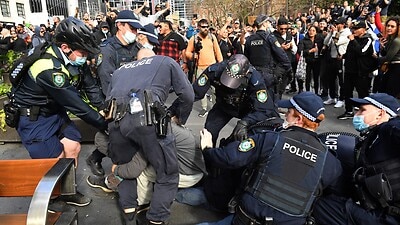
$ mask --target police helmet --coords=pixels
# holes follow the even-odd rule
[[[93,54],[97,54],[101,51],[95,41],[95,37],[89,27],[85,25],[83,21],[73,17],[68,17],[62,21],[58,24],[56,29],[54,38],[57,43],[67,43],[70,48],[74,50],[83,50]]]
[[[226,67],[221,76],[220,80],[222,84],[230,88],[235,89],[239,87],[243,81],[247,76],[250,67],[250,63],[246,56],[242,54],[234,54],[229,60]]]

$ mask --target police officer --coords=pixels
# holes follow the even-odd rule
[[[101,130],[107,129],[107,124],[103,117],[82,100],[76,86],[86,90],[87,96],[99,105],[104,102],[99,88],[93,80],[89,87],[87,81],[91,76],[89,71],[86,67],[86,74],[79,74],[86,65],[86,58],[89,53],[96,55],[99,51],[90,29],[81,21],[72,17],[68,17],[57,26],[54,37],[54,43],[46,49],[47,57],[38,60],[29,68],[29,72],[22,79],[21,83],[14,89],[15,95],[14,100],[20,111],[20,117],[17,129],[23,143],[32,158],[73,158],[77,160],[80,150],[81,135],[75,125],[69,118],[66,112],[67,110],[93,126]],[[61,197],[69,203],[79,206],[90,204],[90,199],[85,197],[81,193],[74,195]]]
[[[288,71],[284,73],[289,73],[291,70],[291,64],[286,53],[284,51],[276,38],[269,30],[271,26],[271,18],[262,14],[256,17],[255,24],[258,29],[255,33],[248,37],[245,44],[244,53],[249,60],[252,65],[261,73],[264,79],[269,92],[270,96],[274,97],[272,87],[276,85],[278,81],[274,76],[274,71],[277,64],[284,71]]]
[[[237,118],[241,119],[237,124],[234,134],[243,137],[246,135],[245,131],[248,126],[271,117],[280,117],[273,102],[266,90],[265,84],[259,72],[251,66],[247,57],[241,54],[237,54],[232,56],[229,60],[214,64],[208,67],[199,77],[193,85],[195,93],[195,101],[202,99],[205,95],[211,86],[215,87],[216,93],[216,103],[211,110],[206,120],[205,128],[211,132],[213,136],[213,143],[216,144],[220,130],[233,118]]]
[[[278,107],[288,108],[282,132],[268,131],[256,134],[242,141],[235,141],[222,148],[212,148],[211,134],[206,130],[201,131],[201,143],[205,160],[209,160],[223,167],[233,168],[248,167],[248,175],[235,214],[226,218],[222,224],[247,225],[254,224],[295,225],[304,224],[314,202],[321,190],[334,182],[341,173],[341,164],[323,145],[315,132],[324,117],[324,106],[321,98],[310,92],[303,92],[288,100],[277,101]]]
[[[139,21],[130,10],[124,10],[119,12],[115,22],[117,30],[116,35],[104,41],[100,46],[101,52],[97,57],[97,73],[100,81],[103,94],[106,95],[111,78],[111,74],[122,65],[136,59],[137,53],[142,46],[136,44],[137,32],[139,28],[143,28]],[[98,146],[86,160],[87,163],[95,175],[104,175],[104,169],[102,168],[101,161],[107,155],[97,149],[102,148]],[[98,132],[95,139],[107,143],[107,135]]]
[[[398,117],[400,109],[400,105],[394,97],[384,93],[378,93],[362,98],[351,98],[352,103],[360,109],[355,114],[353,120],[354,128],[361,133],[361,141],[356,145],[355,164],[356,170],[350,171],[353,175],[353,182],[354,188],[351,196],[342,195],[338,195],[336,190],[330,195],[324,196],[317,201],[314,210],[314,214],[317,224],[347,224],[372,225],[381,224],[389,225],[400,224],[400,195],[398,173],[400,169],[400,153],[399,149],[400,143],[400,121]]]
[[[176,156],[175,142],[168,123],[164,123],[163,129],[155,129],[167,119],[160,107],[150,111],[154,117],[153,121],[151,116],[143,116],[143,108],[147,113],[150,106],[158,105],[162,107],[168,96],[171,86],[178,97],[170,107],[170,114],[177,117],[182,124],[186,122],[183,118],[187,118],[192,108],[194,96],[192,87],[181,68],[171,57],[157,56],[150,49],[141,49],[137,56],[142,59],[124,65],[114,72],[112,78],[107,99],[115,99],[117,106],[116,119],[109,124],[110,142],[110,157],[113,163],[118,165],[129,162],[134,154],[140,150],[157,174],[149,211],[147,213],[148,224],[164,224],[170,214],[170,207],[177,191],[178,183],[178,164]],[[127,221],[134,220],[137,203],[136,180],[125,179],[118,185],[119,201]],[[141,105],[139,104],[129,106],[131,95],[135,95],[140,99]]]

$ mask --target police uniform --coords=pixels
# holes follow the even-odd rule
[[[291,70],[291,64],[286,53],[285,53],[275,36],[269,32],[264,30],[257,30],[256,33],[248,37],[245,44],[244,53],[249,60],[252,65],[262,74],[268,88],[276,84],[273,76],[275,65],[278,64],[286,71]]]
[[[236,79],[231,75],[235,73],[234,66],[239,64],[235,62],[241,58],[249,63],[244,55],[237,54],[237,55],[232,56],[230,60],[214,64],[208,67],[192,86],[195,92],[195,101],[202,99],[205,95],[211,86],[215,87],[216,93],[216,103],[210,111],[205,124],[205,128],[211,132],[213,136],[213,143],[216,143],[220,130],[233,118],[238,118],[247,122],[248,126],[271,117],[279,117],[274,104],[272,100],[267,93],[265,85],[260,73],[250,66],[248,72],[246,69],[243,79],[238,87],[234,88],[228,87],[221,82],[221,78],[226,71],[230,70],[231,79]],[[236,73],[240,74],[244,71],[237,72]]]
[[[69,62],[57,46],[52,45],[45,51],[53,57],[38,60],[29,68],[29,76],[24,77],[20,86],[15,89],[15,103],[19,108],[21,115],[17,130],[25,147],[28,149],[29,153],[32,158],[51,158],[58,157],[63,150],[63,146],[59,141],[63,136],[78,142],[81,140],[81,136],[76,127],[66,114],[66,109],[86,122],[102,130],[106,129],[107,125],[103,117],[82,100],[76,88],[77,86],[88,94],[89,99],[96,103],[97,106],[101,106],[104,100],[101,95],[100,90],[90,76],[90,72],[84,75],[79,75],[79,71],[68,63]]]
[[[241,142],[233,142],[222,148],[205,149],[204,158],[223,168],[237,168],[246,167],[249,175],[245,178],[245,182],[236,211],[231,223],[225,223],[235,225],[266,224],[291,224],[295,225],[304,224],[314,202],[321,190],[334,183],[341,173],[341,164],[326,148],[321,142],[316,133],[307,129],[296,126],[292,126],[279,132],[271,131],[256,134]],[[301,103],[304,96],[291,98],[290,105],[312,121],[318,122],[317,115],[323,111],[323,104],[320,98],[318,103],[313,101],[317,96],[309,91],[306,95],[313,94],[305,105]],[[287,108],[287,103],[280,105],[278,101],[278,106]],[[309,108],[317,113],[309,113]]]
[[[314,211],[314,216],[318,224],[351,224],[374,225],[379,224],[392,225],[400,223],[400,184],[399,180],[400,162],[400,153],[398,147],[400,144],[400,120],[398,116],[400,105],[394,97],[383,93],[377,93],[361,99],[353,98],[351,100],[356,106],[370,104],[385,111],[392,118],[387,121],[371,127],[361,133],[362,135],[361,140],[356,146],[355,170],[349,172],[353,174],[353,195],[350,196],[333,194],[324,197],[317,201]],[[333,193],[337,193],[335,189]]]
[[[179,65],[173,59],[163,56],[154,56],[125,64],[113,73],[109,91],[107,95],[107,99],[116,99],[117,106],[117,117],[114,122],[109,124],[110,140],[110,157],[114,164],[123,164],[129,162],[136,151],[143,151],[144,156],[154,168],[157,175],[150,209],[147,213],[147,219],[154,221],[164,221],[169,217],[170,213],[169,209],[177,191],[178,183],[178,164],[176,156],[176,151],[173,136],[169,129],[163,138],[156,135],[156,129],[154,125],[141,125],[142,118],[136,114],[131,114],[128,112],[129,106],[130,95],[134,90],[144,107],[144,90],[150,90],[152,94],[152,98],[154,102],[158,102],[163,105],[167,98],[171,86],[178,97],[170,107],[172,116],[176,116],[181,119],[190,114],[192,107],[194,98],[193,89]],[[123,180],[118,187],[120,198],[120,203],[123,209],[134,208],[137,206],[136,199],[136,184],[135,180]]]
[[[137,53],[140,49],[140,46],[136,45],[136,41],[129,43],[125,45],[120,41],[116,35],[110,38],[109,38],[103,42],[100,46],[101,53],[97,57],[98,68],[97,70],[100,80],[103,93],[105,94],[107,93],[112,73],[122,65],[129,62],[136,60]],[[127,23],[131,27],[137,29],[143,28],[140,22],[131,10],[123,10],[118,13],[115,23]],[[124,34],[121,34],[123,37],[124,39]]]
[[[97,70],[100,80],[103,93],[106,94],[111,80],[111,74],[122,65],[129,62],[136,60],[136,56],[140,48],[137,44],[123,45],[119,39],[115,35],[114,37],[109,38],[100,45],[101,53],[98,57],[98,62],[100,63]]]

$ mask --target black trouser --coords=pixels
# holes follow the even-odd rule
[[[363,75],[359,75],[358,71],[354,73],[349,72],[345,72],[344,79],[344,85],[343,83],[345,102],[345,108],[346,112],[352,112],[353,110],[353,105],[350,100],[353,96],[353,91],[355,87],[357,89],[356,90],[358,94],[358,98],[363,98],[368,96],[371,83],[371,78],[367,75],[369,74]]]
[[[306,83],[305,85],[306,91],[310,91],[311,79],[313,79],[314,83],[314,88],[315,94],[319,94],[319,82],[320,64],[320,60],[318,60],[316,59],[315,61],[307,62],[306,71]]]
[[[329,59],[325,59],[327,60],[325,72],[324,77],[325,75],[324,79],[326,82],[327,87],[329,91],[329,95],[333,100],[333,98],[337,98],[339,97],[338,90],[339,89],[338,84],[338,80],[341,92],[343,91],[343,87],[342,68],[342,59],[330,58]]]
[[[134,115],[128,114],[120,121],[119,126],[114,122],[109,124],[110,138],[110,158],[115,162],[113,158],[117,158],[122,155],[127,151],[142,151],[146,159],[156,172],[156,181],[154,187],[154,192],[152,196],[150,208],[147,214],[147,219],[154,221],[166,221],[170,215],[170,208],[177,192],[179,179],[178,172],[178,164],[175,145],[175,139],[171,131],[171,127],[169,125],[168,133],[165,138],[158,138],[154,126],[137,126],[139,118],[134,118]],[[135,199],[120,201],[122,203],[137,204]],[[126,198],[132,198],[133,195],[124,191]],[[133,205],[128,208],[134,207],[137,205]],[[114,142],[114,137],[118,137]],[[120,198],[124,197],[120,193]],[[128,157],[128,160],[133,159]],[[127,208],[126,206],[121,206]]]

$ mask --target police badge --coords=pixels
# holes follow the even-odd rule
[[[208,79],[207,75],[203,74],[198,78],[198,82],[197,80],[199,86],[203,86],[207,83]]]
[[[63,73],[61,73],[57,72],[52,74],[53,82],[56,85],[54,86],[61,87],[63,86],[65,82],[65,78]]]
[[[262,103],[265,103],[268,98],[268,96],[266,90],[260,90],[256,92],[257,100]]]
[[[253,139],[252,138],[248,138],[248,139],[243,140],[240,144],[238,148],[239,151],[242,152],[247,152],[254,148],[255,147],[255,143]]]

